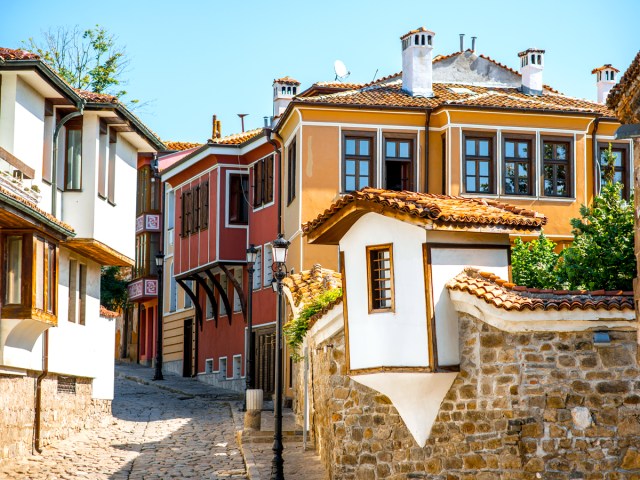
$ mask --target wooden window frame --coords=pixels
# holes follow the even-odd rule
[[[367,281],[368,303],[368,314],[390,312],[395,312],[395,301],[394,278],[393,247],[393,243],[388,243],[386,244],[374,245],[366,246]],[[373,285],[373,272],[371,262],[371,252],[386,250],[389,250],[390,274],[390,288],[391,296],[390,300],[391,306],[383,308],[374,308]]]
[[[252,204],[253,209],[255,210],[272,203],[274,190],[273,186],[274,178],[274,155],[269,155],[255,162],[252,168],[252,175],[253,179],[252,188],[253,193]]]
[[[574,146],[573,137],[555,136],[542,136],[540,140],[540,145],[541,153],[540,157],[541,161],[541,170],[539,174],[540,180],[540,193],[542,197],[552,198],[569,199],[574,197],[574,157],[573,159]],[[566,181],[567,187],[567,195],[546,194],[545,189],[545,164],[550,163],[553,165],[560,165],[560,162],[556,160],[545,160],[544,155],[544,147],[546,143],[558,144],[563,143],[567,145],[567,159],[566,163],[567,167],[567,177]],[[554,191],[557,191],[557,187],[554,183]]]
[[[630,198],[630,190],[631,192],[629,175],[630,163],[630,148],[628,143],[601,142],[597,142],[598,160],[600,167],[600,184],[602,187],[602,176],[604,172],[602,168],[601,156],[603,151],[608,149],[609,143],[611,143],[613,151],[621,151],[623,154],[622,161],[623,159],[623,165],[620,169],[615,167],[614,170],[622,172],[623,194],[623,198],[627,200]],[[594,179],[596,176],[594,173]]]
[[[240,178],[240,190],[239,197],[237,200],[238,216],[242,209],[240,204],[245,202],[245,198],[247,197],[249,188],[248,187],[249,177],[247,173],[228,173],[227,204],[227,224],[235,226],[247,226],[249,219],[249,210],[247,204],[246,211],[246,220],[232,220],[231,217],[232,191],[232,182],[235,177]],[[246,179],[246,194],[242,195],[243,187],[242,189],[243,179]]]
[[[83,164],[82,154],[83,132],[83,128],[82,117],[69,121],[65,126],[65,151],[64,174],[64,191],[77,192],[82,192],[82,182]],[[73,131],[80,131],[80,154],[79,177],[79,187],[75,188],[68,188],[69,178],[69,133]]]
[[[297,173],[296,169],[297,163],[297,142],[295,138],[294,138],[287,149],[287,207],[295,200],[296,196],[296,179]]]
[[[349,159],[356,160],[356,174],[355,172],[356,181],[355,185],[357,190],[358,185],[357,181],[359,168],[357,161],[362,161],[365,157],[356,154],[352,155],[348,155],[346,149],[346,144],[348,139],[362,140],[365,139],[370,141],[369,167],[369,171],[368,175],[369,179],[368,184],[369,187],[375,187],[376,179],[376,167],[377,149],[376,132],[368,131],[360,131],[348,130],[342,132],[341,147],[342,147],[341,170],[341,193],[348,193],[352,191],[346,189],[346,164]]]
[[[535,190],[534,186],[536,177],[536,147],[535,136],[531,135],[522,135],[502,134],[502,141],[502,194],[508,196],[531,196],[535,195]],[[508,163],[526,163],[515,156],[513,159],[508,159],[506,155],[506,142],[527,142],[529,145],[529,153],[528,164],[529,168],[528,181],[528,189],[527,193],[519,193],[515,192],[511,193],[506,193],[506,174],[507,170],[506,165]],[[516,173],[515,179],[519,178]]]
[[[417,191],[416,182],[416,167],[417,163],[416,159],[417,155],[417,143],[418,143],[416,135],[405,133],[385,133],[383,136],[383,156],[382,160],[383,166],[384,189],[389,189],[387,182],[387,162],[409,163],[409,175],[407,188],[402,190]],[[388,141],[410,141],[410,157],[409,161],[404,160],[399,157],[387,157],[387,150],[386,146]]]
[[[463,144],[462,154],[463,168],[463,173],[461,182],[462,186],[461,190],[465,193],[477,195],[494,195],[497,193],[496,184],[496,133],[468,131],[470,132],[463,132],[462,142]],[[476,173],[474,174],[476,181],[476,188],[479,178],[478,161],[486,161],[487,158],[489,159],[489,189],[485,192],[479,190],[469,191],[467,188],[467,161],[476,161]],[[483,157],[479,155],[467,155],[467,140],[487,140],[490,142],[489,149],[489,157]]]
[[[196,233],[200,231],[201,211],[201,188],[199,184],[192,188],[193,195],[192,198],[192,233]]]
[[[206,230],[209,225],[209,197],[210,193],[209,188],[209,180],[206,180],[200,183],[200,230]]]

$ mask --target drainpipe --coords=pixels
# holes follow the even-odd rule
[[[42,454],[41,437],[41,421],[42,399],[42,382],[48,373],[48,335],[49,331],[48,329],[44,331],[43,342],[43,351],[42,356],[43,370],[41,374],[37,377],[36,384],[35,412],[34,427],[34,447],[38,454]]]
[[[600,163],[598,157],[598,149],[596,136],[600,120],[599,116],[595,118],[592,133],[592,152],[594,168],[594,186],[593,190],[595,195],[599,195],[600,191],[600,186],[601,168]]]
[[[430,145],[429,141],[429,137],[430,119],[432,111],[431,109],[425,109],[425,137],[424,142],[425,148],[424,157],[425,175],[425,179],[424,192],[427,193],[429,192],[429,149]]]
[[[283,233],[282,222],[282,179],[283,165],[282,157],[278,143],[272,138],[272,134],[276,135],[280,140],[281,144],[283,144],[282,138],[274,130],[266,128],[266,133],[268,142],[272,145],[274,149],[274,153],[278,158],[278,227],[278,234]]]
[[[63,117],[56,125],[53,136],[52,168],[51,175],[52,200],[51,207],[51,214],[55,217],[57,217],[57,173],[58,147],[59,135],[62,128],[69,120],[83,115],[85,102],[83,99],[80,104],[77,106],[78,110]]]

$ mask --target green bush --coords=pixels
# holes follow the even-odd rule
[[[525,243],[520,238],[516,238],[511,253],[513,283],[534,288],[541,288],[545,289],[550,288],[554,289],[561,288],[561,283],[558,274],[558,263],[560,255],[555,252],[556,244],[541,233],[538,239]]]

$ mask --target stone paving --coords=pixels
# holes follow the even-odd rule
[[[43,454],[0,463],[0,479],[43,480],[87,479],[92,480],[155,480],[179,478],[188,478],[200,480],[237,479],[265,480],[269,478],[269,469],[272,456],[271,443],[245,444],[243,448],[247,461],[246,467],[239,444],[238,425],[242,417],[240,397],[236,393],[210,386],[194,380],[168,375],[163,382],[152,382],[152,369],[134,365],[117,365],[116,369],[115,396],[113,403],[113,417],[105,419],[101,427],[80,432],[46,447]],[[318,458],[313,451],[303,452],[300,443],[287,443],[285,447],[285,475],[287,479],[324,480],[325,476]],[[263,424],[273,420],[270,412],[263,412]]]

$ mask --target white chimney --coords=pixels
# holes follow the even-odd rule
[[[402,74],[402,78],[403,90],[414,96],[433,97],[432,78],[432,56],[434,32],[428,30],[424,27],[419,28],[411,31],[401,37],[402,45],[402,61],[403,65]]]
[[[520,70],[522,77],[522,92],[529,95],[542,95],[543,91],[543,80],[544,58],[545,50],[533,48],[530,48],[525,51],[518,53],[520,60]]]
[[[606,65],[593,69],[591,73],[596,75],[597,97],[597,102],[601,103],[605,103],[608,95],[610,91],[616,83],[616,74],[620,71],[610,64],[605,64]]]
[[[297,95],[300,82],[290,77],[286,76],[273,81],[273,116],[277,117],[283,114],[293,97]]]

